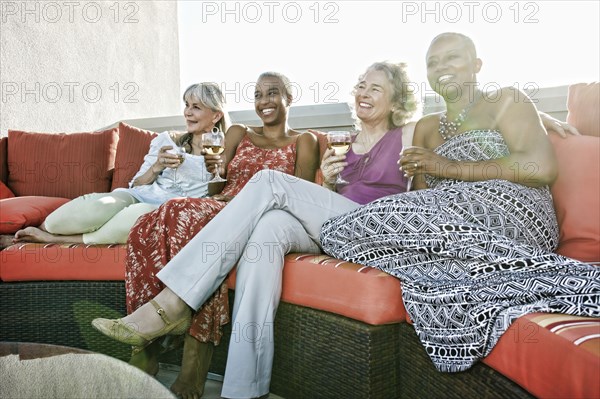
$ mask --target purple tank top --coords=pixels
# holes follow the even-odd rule
[[[397,162],[402,148],[402,128],[397,128],[389,131],[365,154],[355,154],[351,148],[346,155],[346,160],[348,164],[341,173],[342,177],[350,183],[337,188],[339,193],[360,204],[365,204],[382,197],[407,191],[407,179],[399,169]]]

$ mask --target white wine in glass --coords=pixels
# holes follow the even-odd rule
[[[178,167],[184,162],[185,158],[186,151],[185,150],[183,147],[174,147],[166,152],[177,156],[179,163],[177,166]]]
[[[177,170],[185,160],[185,156],[186,152],[184,147],[179,147],[177,146],[169,150],[166,152],[177,156],[178,160],[179,160],[179,164],[173,168],[174,170],[174,180],[177,181]]]
[[[333,149],[336,156],[346,154],[349,150],[352,143],[352,139],[350,131],[331,131],[327,133],[328,148]],[[335,181],[336,185],[345,184],[349,183],[342,178],[339,173]]]
[[[219,155],[224,151],[224,147],[220,146],[217,146],[211,145],[209,146],[205,146],[206,153],[210,155]]]
[[[212,132],[202,134],[202,144],[204,149],[208,155],[220,155],[224,151],[225,147],[225,136],[223,132],[215,128]],[[220,177],[218,167],[217,168],[214,177],[209,182],[224,182],[227,180]]]

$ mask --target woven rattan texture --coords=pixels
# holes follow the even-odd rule
[[[373,326],[334,314],[282,302],[279,307],[275,323],[275,355],[271,387],[272,392],[287,399],[324,398],[348,399],[437,398],[533,398],[530,394],[514,383],[484,364],[478,364],[467,372],[452,374],[438,373],[419,342],[413,327],[406,323],[381,326]],[[215,350],[210,371],[223,375],[224,371],[231,328],[228,324],[222,343]],[[239,330],[233,337],[243,336]],[[230,304],[234,302],[230,290]]]
[[[529,393],[513,382],[483,363],[479,363],[467,371],[458,373],[441,373],[436,370],[419,341],[414,329],[407,322],[400,325],[399,339],[401,343],[400,348],[400,356],[401,368],[399,372],[400,378],[400,398],[436,398],[461,399],[466,398],[497,399],[534,398]]]
[[[280,307],[277,315],[275,331],[276,341],[276,352],[272,384],[272,392],[287,398],[392,398],[397,397],[398,378],[397,374],[399,357],[398,324],[382,326],[374,326],[329,313],[283,303]]]
[[[527,392],[486,365],[479,364],[464,373],[446,374],[437,372],[419,342],[412,327],[406,323],[380,326],[373,326],[333,314],[282,302],[279,307],[274,328],[275,342],[275,356],[271,391],[287,399],[304,398],[376,399],[409,398],[531,398]],[[90,322],[94,317],[119,317],[125,314],[125,300],[124,283],[119,281],[52,281],[48,282],[20,282],[0,283],[0,302],[2,309],[0,328],[0,341],[49,343],[85,349],[110,355],[126,361],[130,355],[130,348],[103,336],[91,327]],[[210,371],[223,375],[231,329],[229,324],[222,342],[216,349]],[[181,364],[181,349],[161,357],[161,362]],[[234,339],[244,336],[239,328],[233,335]]]
[[[125,313],[125,296],[124,283],[120,281],[51,281],[49,282],[20,282],[0,283],[0,303],[2,307],[2,321],[0,325],[0,341],[47,343],[80,348],[106,354],[126,361],[131,353],[130,347],[112,340],[95,331],[91,326],[91,319],[98,317],[119,317]]]
[[[302,398],[387,398],[397,398],[399,394],[397,380],[399,355],[398,324],[382,326],[373,326],[334,314],[282,302],[279,306],[274,326],[275,346],[275,354],[271,386],[272,392],[287,399]],[[210,371],[222,375],[225,368],[229,339],[245,339],[244,327],[240,325],[232,335],[230,323],[226,328],[221,345],[215,348]],[[230,291],[230,304],[233,304],[233,291]],[[274,333],[266,329],[264,333]]]

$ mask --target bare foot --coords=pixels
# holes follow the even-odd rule
[[[36,227],[27,227],[23,229],[16,232],[15,237],[15,242],[29,242],[48,243],[61,242],[58,237],[50,233],[44,231]]]
[[[12,235],[0,235],[0,250],[12,245],[15,243],[14,238],[16,238]]]
[[[176,380],[169,389],[180,398],[187,399],[199,399],[202,397],[210,363],[214,348],[213,343],[209,343],[201,342],[188,334],[185,335],[184,347],[181,371]]]

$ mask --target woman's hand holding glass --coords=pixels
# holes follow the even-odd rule
[[[167,167],[174,169],[173,177],[176,182],[177,178],[177,170],[182,163],[184,162],[186,153],[185,148],[176,146],[172,147],[166,151],[165,155],[170,157],[165,161],[168,163]]]
[[[220,175],[224,173],[223,163],[223,159],[222,155],[210,155],[203,149],[203,154],[205,159],[206,169],[211,173],[215,175],[217,174]]]
[[[404,173],[404,176],[408,178],[408,182],[406,190],[410,191],[414,175],[416,174],[419,166],[419,162],[416,156],[416,151],[412,150],[414,149],[421,148],[416,146],[404,146],[401,151],[399,155],[400,155],[398,162],[400,170]]]
[[[327,149],[324,154],[321,165],[321,170],[323,175],[323,179],[326,184],[331,187],[335,187],[337,178],[343,169],[347,166],[347,162],[345,162],[346,156],[345,154],[340,155],[336,155],[334,149]]]
[[[157,173],[161,172],[167,168],[178,168],[185,159],[185,150],[180,147],[167,146],[163,146],[159,151],[156,162],[153,166],[153,171]]]
[[[211,183],[220,182],[224,182],[227,180],[220,177],[220,166],[222,162],[220,155],[225,150],[225,137],[224,133],[218,130],[213,130],[213,132],[205,133],[202,136],[202,144],[207,167],[208,170],[211,165],[215,165],[213,167],[214,178],[209,181]]]
[[[449,168],[449,164],[455,162],[439,155],[429,149],[417,146],[407,146],[402,149],[398,163],[399,164],[399,168],[409,180],[407,191],[410,190],[414,176],[418,174],[427,174],[438,177],[447,177],[444,172],[454,168]]]
[[[345,160],[345,154],[349,151],[352,141],[351,133],[347,131],[331,131],[327,133],[328,149],[333,152],[333,155],[339,159],[338,163]],[[340,175],[341,172],[347,164],[343,162],[344,166],[336,165],[333,169],[337,175],[334,183],[331,183],[331,179],[325,178],[325,181],[331,185],[349,184]],[[332,163],[336,162],[335,158],[332,162]],[[330,169],[332,169],[332,165],[330,165]]]

